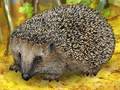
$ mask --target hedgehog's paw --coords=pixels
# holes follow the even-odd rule
[[[95,67],[97,68],[89,69],[89,71],[83,72],[82,73],[83,75],[88,76],[96,76],[100,69],[99,67]]]
[[[96,76],[97,74],[97,72],[84,72],[84,75],[87,76]]]
[[[58,83],[60,75],[56,74],[48,74],[44,76],[43,79],[44,80],[49,80],[49,82],[53,80],[56,80]]]
[[[17,72],[19,70],[19,66],[16,64],[14,64],[10,66],[9,69],[9,70]]]

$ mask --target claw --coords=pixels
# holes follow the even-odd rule
[[[94,73],[85,72],[81,73],[85,76],[96,76],[98,74],[94,72]]]
[[[13,70],[12,71],[14,70],[14,66],[12,64],[9,68],[9,70]]]
[[[96,74],[98,73],[93,73],[94,76],[98,75]]]
[[[43,80],[48,80],[50,83],[52,80],[47,78],[43,78]]]
[[[50,82],[53,80],[49,79],[49,83]]]
[[[86,76],[96,76],[98,74],[96,73],[86,73]]]
[[[19,70],[15,70],[16,74],[18,71]]]
[[[89,76],[89,73],[86,73],[86,76]]]
[[[56,82],[59,82],[59,79],[56,79]]]

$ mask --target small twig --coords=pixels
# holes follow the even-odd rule
[[[13,30],[14,29],[12,20],[9,7],[10,7],[10,1],[8,0],[3,0],[3,5],[5,14],[7,21],[8,26],[10,30],[11,33]]]
[[[24,1],[25,0],[20,0],[21,7],[23,5]]]
[[[10,35],[12,32],[14,28],[13,25],[12,18],[11,18],[9,6],[10,6],[10,0],[3,0],[3,8],[5,13],[5,17],[6,17],[9,30],[8,39],[6,40],[8,40],[6,48],[5,53],[4,55],[8,55],[9,49],[9,43]]]
[[[38,8],[39,4],[39,0],[35,0],[34,7],[34,12],[35,14],[38,13],[39,7]]]
[[[56,0],[58,6],[61,6],[62,5],[60,0]]]
[[[98,4],[96,8],[98,11],[102,11],[103,9],[108,7],[109,5],[108,0],[99,0]]]
[[[0,43],[2,43],[3,38],[2,35],[2,31],[0,27]]]
[[[109,7],[110,3],[109,5],[109,0],[106,0],[106,3],[105,8]]]
[[[32,2],[31,2],[34,9],[33,8],[34,12],[33,10],[33,15],[37,14],[39,11],[39,0],[32,0]]]

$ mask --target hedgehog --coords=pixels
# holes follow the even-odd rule
[[[86,75],[95,76],[105,63],[110,60],[114,51],[115,45],[115,40],[114,35],[112,31],[112,28],[105,18],[101,15],[98,11],[83,5],[63,5],[33,16],[33,17],[28,19],[19,26],[16,29],[11,35],[10,38],[10,46],[12,54],[14,59],[14,64],[10,65],[10,70],[17,71],[21,72],[21,75],[24,80],[29,80],[29,79],[37,74],[39,74],[43,79],[48,80],[59,80],[61,76],[62,76],[66,73],[71,73],[81,75]]]

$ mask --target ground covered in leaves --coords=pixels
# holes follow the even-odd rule
[[[116,46],[114,54],[111,59],[108,63],[104,65],[97,75],[98,76],[93,77],[85,76],[79,76],[75,75],[69,76],[63,76],[60,80],[59,82],[53,81],[49,82],[49,81],[42,80],[39,76],[34,77],[30,80],[29,81],[25,81],[21,78],[21,74],[19,72],[17,73],[10,71],[9,72],[9,67],[11,63],[13,63],[12,55],[4,56],[5,46],[6,45],[0,44],[0,90],[109,90],[120,90],[120,16],[117,16],[117,17],[109,19],[109,23],[112,25],[114,33],[115,33],[116,42]]]

